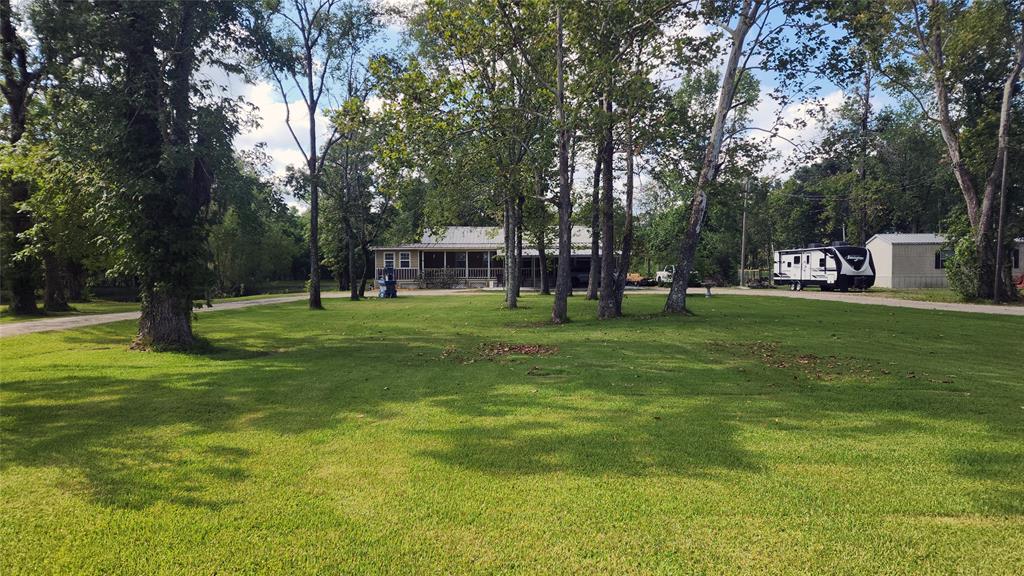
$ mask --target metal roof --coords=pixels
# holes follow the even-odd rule
[[[869,243],[876,239],[889,244],[944,244],[946,241],[944,236],[932,233],[909,233],[905,234],[895,233],[889,234],[877,234],[867,241]]]
[[[430,230],[424,232],[420,242],[402,244],[387,246],[373,246],[372,250],[503,250],[504,246],[504,230],[498,227],[450,226],[444,229],[443,234],[437,234]],[[589,227],[574,227],[572,231],[572,243],[574,247],[590,246],[592,235]],[[552,241],[551,250],[557,251],[557,238]],[[524,254],[527,247],[524,241]],[[530,244],[528,248],[536,248]]]

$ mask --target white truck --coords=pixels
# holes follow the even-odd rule
[[[672,282],[673,276],[675,269],[674,265],[668,265],[663,269],[656,272],[655,277],[655,281],[660,285],[665,284],[669,284]]]

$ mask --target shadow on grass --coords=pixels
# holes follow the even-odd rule
[[[284,317],[269,310],[224,313],[221,321],[200,324],[213,345],[198,354],[127,353],[124,329],[106,327],[65,333],[61,345],[45,352],[26,352],[21,359],[47,358],[44,364],[29,364],[3,377],[3,456],[0,468],[57,466],[77,471],[88,483],[87,493],[101,505],[138,509],[162,502],[216,510],[236,500],[212,497],[207,485],[244,483],[253,450],[220,439],[209,445],[207,434],[265,432],[296,437],[315,432],[344,435],[338,417],[359,413],[387,420],[404,405],[423,404],[441,417],[407,425],[430,448],[394,446],[450,467],[504,476],[555,473],[585,476],[683,475],[727,482],[736,474],[765,474],[764,455],[750,449],[739,436],[747,430],[788,430],[810,444],[822,438],[875,438],[897,443],[902,435],[928,432],[922,418],[934,426],[963,421],[981,425],[999,440],[1019,439],[1019,389],[1009,384],[1003,367],[990,368],[994,376],[970,408],[922,383],[908,383],[892,375],[865,381],[821,381],[797,368],[765,367],[757,357],[709,352],[702,339],[705,331],[747,342],[752,327],[778,318],[746,309],[720,326],[709,311],[684,326],[692,333],[680,339],[677,318],[626,318],[611,324],[586,319],[563,329],[507,329],[504,317],[482,300],[461,324],[453,315],[463,304],[441,303],[429,314],[415,307],[384,312],[384,307],[363,303],[365,317],[309,328],[304,316]],[[959,475],[993,481],[997,485],[983,497],[985,505],[1006,513],[1020,513],[1020,454],[966,452],[953,456]],[[482,341],[559,342],[559,355],[463,365],[440,357],[446,344],[474,351]],[[82,368],[61,360],[60,351],[92,349],[109,356],[110,366]],[[780,354],[828,350],[827,326],[807,341],[780,348]],[[845,419],[860,421],[822,432],[820,422]]]

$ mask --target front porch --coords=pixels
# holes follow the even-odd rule
[[[381,278],[389,271],[401,286],[415,286],[421,288],[476,288],[499,287],[504,285],[504,269],[500,260],[488,262],[492,265],[485,267],[454,266],[393,268],[377,268],[375,278]],[[522,286],[528,288],[539,288],[541,284],[541,275],[539,257],[524,257],[520,277]],[[554,271],[548,271],[548,277],[551,285],[554,285]]]

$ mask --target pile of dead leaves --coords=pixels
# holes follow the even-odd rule
[[[541,356],[548,356],[558,353],[558,347],[538,344],[519,344],[497,343],[483,343],[481,347],[480,355],[486,358],[489,358],[512,355]]]

